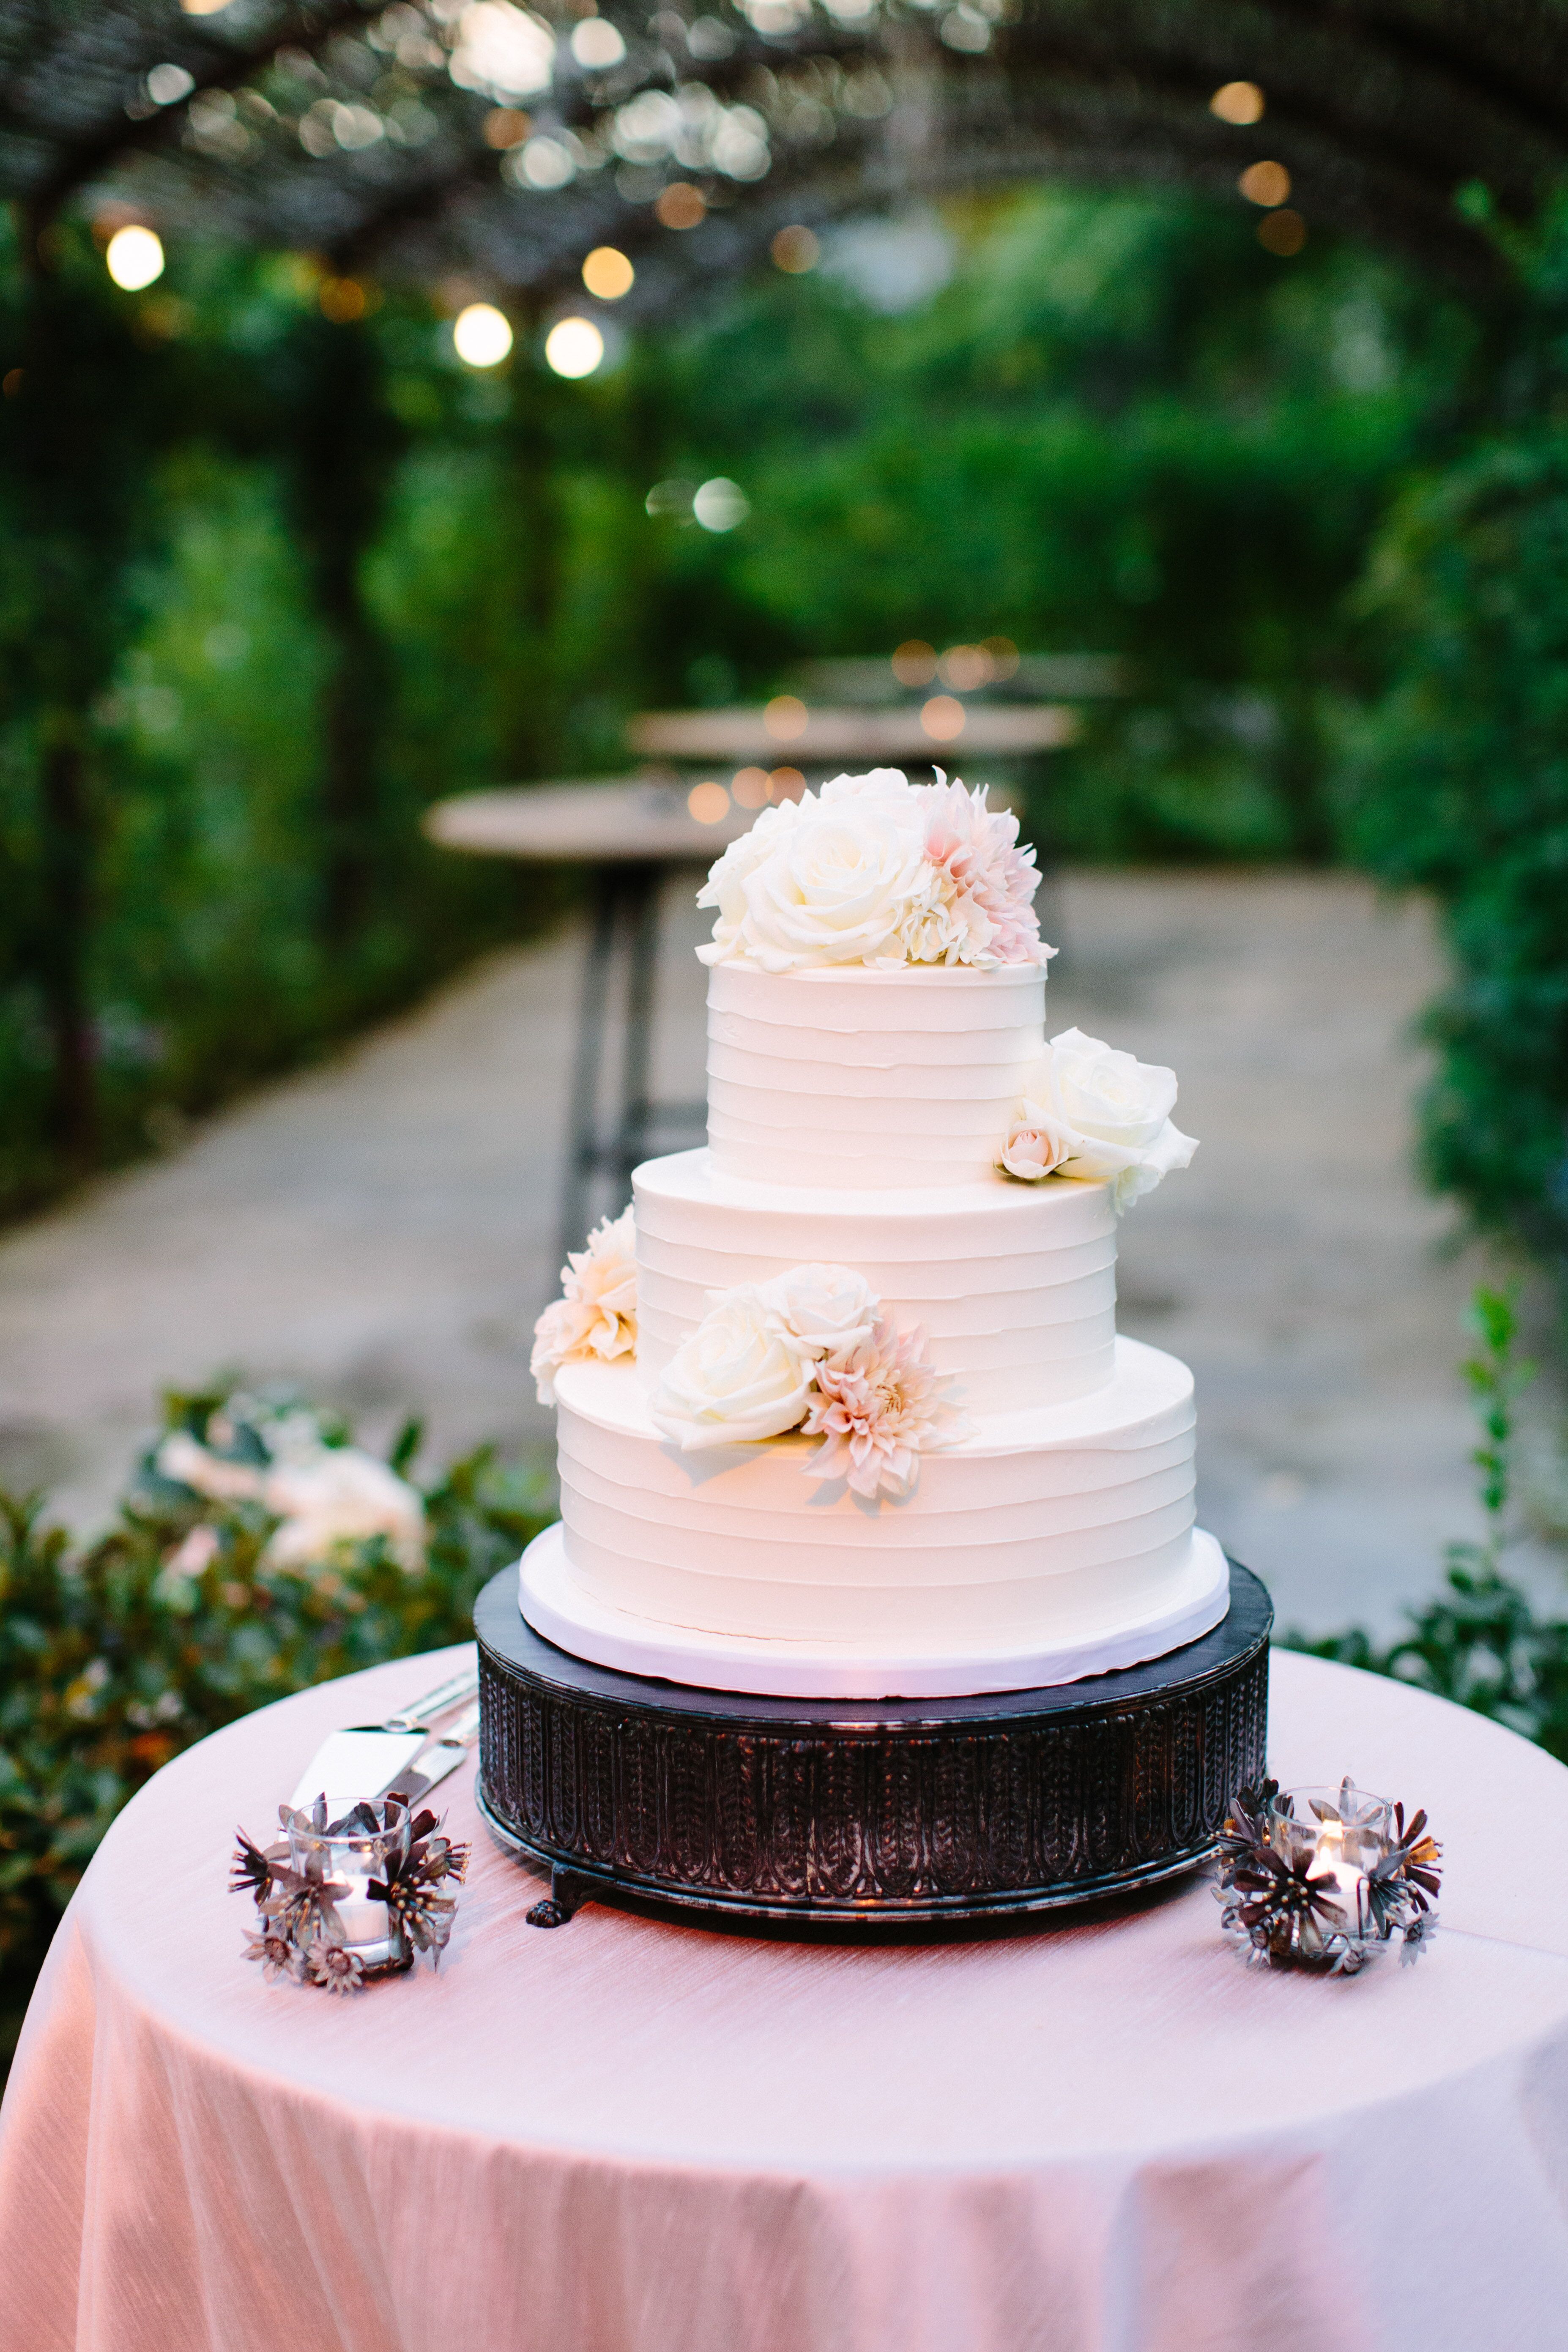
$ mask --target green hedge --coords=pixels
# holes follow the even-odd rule
[[[79,1548],[33,1502],[0,1497],[0,2046],[8,2050],[53,1927],[101,1836],[126,1801],[174,1754],[245,1713],[304,1686],[395,1657],[471,1639],[471,1608],[479,1588],[546,1523],[537,1481],[479,1451],[455,1464],[423,1488],[429,1541],[422,1572],[396,1565],[383,1540],[341,1547],[328,1566],[305,1574],[268,1567],[264,1551],[277,1522],[258,1502],[215,1504],[142,1468],[110,1533]],[[168,1426],[205,1435],[220,1398],[170,1398]],[[211,1559],[195,1574],[184,1572],[180,1551],[195,1528],[212,1531]],[[419,1433],[410,1426],[393,1455],[405,1473]]]

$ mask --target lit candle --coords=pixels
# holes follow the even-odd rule
[[[1319,1877],[1328,1876],[1333,1880],[1336,1891],[1333,1897],[1342,1914],[1346,1933],[1363,1935],[1365,1874],[1347,1857],[1343,1822],[1331,1820],[1320,1823],[1312,1875]]]

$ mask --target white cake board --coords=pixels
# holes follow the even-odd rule
[[[542,1637],[578,1657],[618,1671],[700,1687],[788,1697],[858,1699],[952,1697],[1069,1683],[1155,1659],[1208,1633],[1226,1614],[1229,1598],[1229,1565],[1219,1543],[1204,1530],[1194,1530],[1190,1563],[1166,1588],[1159,1610],[1133,1626],[1122,1624],[1063,1643],[889,1655],[857,1647],[726,1635],[646,1620],[599,1601],[576,1581],[566,1559],[563,1528],[558,1523],[535,1538],[520,1561],[520,1606],[526,1622]]]

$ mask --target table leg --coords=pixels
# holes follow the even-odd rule
[[[661,870],[650,866],[629,877],[624,893],[628,932],[626,1047],[620,1118],[610,1153],[621,1192],[628,1193],[632,1171],[646,1155],[650,1115],[648,1083],[651,1036],[657,983]]]
[[[624,869],[604,866],[595,872],[593,919],[584,967],[578,1034],[570,1101],[567,1152],[561,1211],[558,1260],[563,1266],[568,1251],[581,1248],[585,1238],[588,1196],[598,1160],[597,1108],[601,1066],[604,1055],[606,1000],[624,883]]]

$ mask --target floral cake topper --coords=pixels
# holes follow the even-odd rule
[[[863,1276],[842,1265],[807,1264],[768,1280],[710,1295],[710,1312],[668,1363],[650,1402],[655,1425],[688,1453],[796,1433],[825,1440],[807,1468],[815,1480],[839,1480],[865,1499],[906,1496],[915,1484],[921,1451],[958,1441],[968,1427],[930,1360],[923,1327],[899,1333]]]
[[[1177,1129],[1170,1117],[1179,1091],[1173,1071],[1142,1062],[1072,1027],[1052,1039],[1043,1060],[1031,1074],[998,1154],[999,1169],[1018,1181],[1035,1182],[1053,1176],[1109,1182],[1117,1213],[1158,1184],[1164,1174],[1188,1165],[1199,1145]]]
[[[1032,902],[1039,882],[1033,848],[1018,846],[1018,820],[1010,811],[988,809],[984,786],[972,792],[938,771],[934,785],[912,786],[900,770],[879,769],[858,776],[842,775],[799,797],[763,810],[753,826],[718,858],[698,897],[698,905],[718,910],[711,943],[697,951],[709,964],[745,958],[773,974],[852,963],[886,971],[910,965],[1042,965],[1056,951],[1043,943]]]

